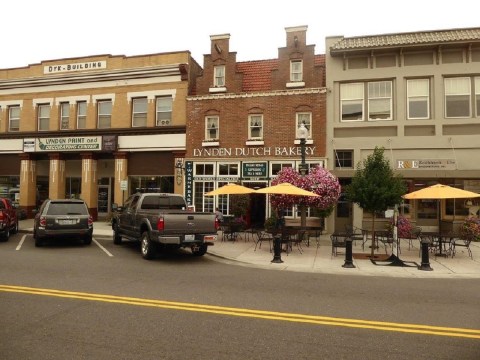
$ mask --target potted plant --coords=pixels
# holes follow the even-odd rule
[[[460,235],[464,238],[472,238],[473,241],[480,241],[480,219],[472,216],[468,216],[465,220],[460,229]]]

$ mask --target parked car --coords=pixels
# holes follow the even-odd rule
[[[10,234],[14,234],[18,232],[18,222],[17,211],[11,200],[7,198],[0,198],[0,241],[8,241]]]
[[[35,246],[42,246],[46,239],[70,238],[81,239],[86,245],[90,245],[92,241],[93,227],[93,219],[90,215],[86,204],[83,200],[71,199],[64,199],[54,200],[46,199],[35,216],[34,225],[33,236],[35,240]]]

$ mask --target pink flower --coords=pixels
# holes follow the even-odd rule
[[[290,167],[283,168],[272,182],[273,185],[287,182],[305,190],[313,192],[321,196],[316,197],[284,195],[275,195],[271,196],[271,203],[274,208],[288,208],[297,205],[304,205],[326,211],[331,209],[337,203],[341,193],[341,187],[337,178],[327,170],[319,166],[310,169],[307,175],[303,176],[297,172],[294,168]]]

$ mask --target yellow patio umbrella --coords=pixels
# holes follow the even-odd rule
[[[480,194],[453,187],[446,185],[441,184],[437,184],[432,186],[422,189],[403,195],[403,198],[408,199],[443,199],[466,198],[471,198],[480,197]]]
[[[319,195],[309,191],[300,188],[292,184],[288,183],[280,183],[282,184],[275,185],[268,187],[262,188],[255,191],[256,193],[265,194],[287,195],[306,196],[318,197]]]
[[[204,194],[208,196],[219,195],[227,195],[242,194],[246,194],[255,193],[255,190],[238,184],[232,183],[228,183],[228,184],[207,193]]]

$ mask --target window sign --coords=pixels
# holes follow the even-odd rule
[[[255,178],[262,177],[266,177],[267,175],[267,166],[266,162],[261,162],[263,163],[243,163],[243,176],[244,178],[255,177]]]

